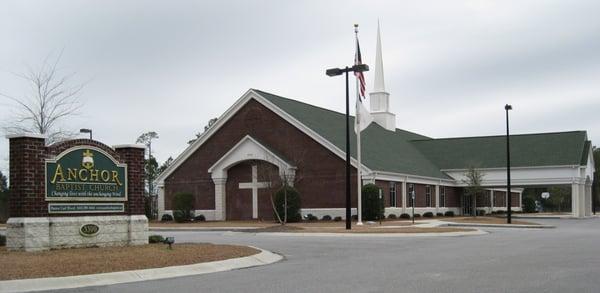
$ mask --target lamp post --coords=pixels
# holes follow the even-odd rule
[[[414,190],[410,192],[411,199],[412,215],[412,222],[413,226],[415,222],[414,216],[415,212],[414,214],[415,204],[415,192]]]
[[[351,203],[350,180],[350,172],[351,168],[350,163],[350,133],[349,104],[349,89],[348,72],[362,72],[370,70],[367,64],[360,64],[350,67],[346,67],[342,69],[338,68],[326,69],[326,75],[331,77],[341,75],[345,73],[345,84],[346,106],[346,229],[349,230],[351,229]]]
[[[89,139],[92,140],[92,130],[90,129],[82,128],[81,130],[80,128],[80,133],[89,133]]]
[[[510,150],[509,127],[509,119],[508,110],[512,110],[512,106],[508,104],[505,105],[506,117],[506,138],[507,172],[507,223],[510,224],[511,222],[511,207],[512,203],[511,188],[510,164]]]

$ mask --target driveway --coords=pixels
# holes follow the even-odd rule
[[[460,237],[370,238],[350,238],[277,236],[216,232],[160,232],[165,235],[175,236],[177,242],[205,242],[253,245],[285,255],[284,261],[271,265],[220,273],[163,280],[61,291],[66,292],[283,292],[521,292],[600,292],[600,218],[580,220],[535,220],[540,223],[556,225],[557,229],[488,229],[489,235]]]

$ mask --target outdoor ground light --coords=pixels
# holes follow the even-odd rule
[[[172,244],[176,243],[175,242],[175,241],[174,237],[166,237],[164,241],[162,242],[169,245],[169,249],[172,249]]]

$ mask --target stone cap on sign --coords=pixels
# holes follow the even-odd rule
[[[131,148],[145,149],[147,148],[143,145],[137,144],[123,144],[119,145],[112,145],[113,149]]]
[[[30,138],[47,139],[47,135],[43,134],[31,133],[19,133],[15,134],[11,134],[4,136],[8,139],[19,138]]]

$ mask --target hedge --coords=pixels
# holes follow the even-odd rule
[[[384,205],[383,200],[379,196],[380,192],[380,188],[373,184],[367,184],[362,187],[362,216],[364,220],[370,221],[381,220],[384,216]]]
[[[194,201],[194,197],[192,193],[185,192],[181,192],[175,194],[173,201],[173,205],[174,209],[173,216],[176,222],[182,222],[189,221],[193,216]]]
[[[287,196],[287,222],[298,222],[302,220],[302,217],[300,213],[301,202],[300,199],[300,195],[296,189],[288,185],[283,187],[276,192],[274,201],[277,212],[281,218],[282,222],[284,219],[285,212],[286,194]],[[274,214],[274,218],[277,219],[277,215]]]

